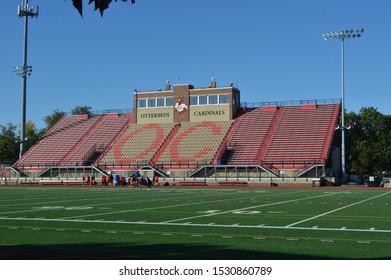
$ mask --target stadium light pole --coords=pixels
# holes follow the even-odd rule
[[[18,5],[18,17],[24,17],[24,36],[23,59],[23,65],[16,67],[14,71],[16,75],[22,77],[22,104],[21,125],[20,146],[19,157],[22,157],[25,151],[26,133],[26,98],[27,80],[27,76],[30,76],[32,71],[32,66],[27,66],[27,54],[28,32],[28,17],[38,17],[38,7],[35,9],[29,6],[28,0],[24,0],[26,1],[22,1],[21,5]]]
[[[345,72],[344,65],[344,43],[345,39],[358,38],[362,36],[364,29],[357,29],[355,30],[352,29],[348,30],[329,32],[323,32],[322,35],[325,40],[341,40],[342,44],[342,107],[341,122],[341,126],[336,127],[341,130],[341,161],[343,176],[345,176],[346,172],[346,168],[345,145],[345,130],[350,128],[350,126],[345,126],[345,83],[344,70]]]

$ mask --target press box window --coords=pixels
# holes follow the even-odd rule
[[[229,102],[229,95],[219,95],[219,104],[228,104]]]
[[[139,99],[138,102],[138,107],[141,108],[146,108],[146,99]]]
[[[199,96],[199,105],[207,105],[207,96]]]
[[[174,106],[173,105],[173,98],[171,97],[167,98],[166,99],[166,107]]]
[[[196,96],[191,96],[190,99],[190,105],[198,105],[198,97]]]
[[[164,107],[164,98],[157,98],[157,107]]]
[[[218,104],[218,96],[216,95],[213,95],[209,96],[209,104]]]
[[[148,107],[156,107],[156,99],[152,98],[154,99],[148,99]]]

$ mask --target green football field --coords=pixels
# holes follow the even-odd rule
[[[0,187],[0,259],[229,259],[391,259],[391,191],[386,189],[355,190],[338,188],[292,189],[264,188],[260,189],[190,189],[170,188],[149,190],[144,189],[75,188],[35,187]]]

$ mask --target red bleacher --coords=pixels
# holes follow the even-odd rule
[[[83,158],[93,145],[100,145],[109,144],[122,128],[128,121],[127,117],[123,116],[115,118],[112,116],[94,116],[90,117],[84,116],[70,116],[64,117],[50,130],[46,133],[42,140],[37,143],[20,159],[15,164],[19,166],[30,167],[35,167],[51,165],[66,165],[83,164]]]
[[[78,145],[74,147],[73,152],[69,153],[67,157],[63,159],[60,165],[72,165],[76,163],[83,165],[88,158],[89,153],[93,154],[93,153],[99,151],[103,151],[111,143],[118,133],[124,126],[128,124],[128,118],[124,115],[120,116],[117,114],[111,114],[102,117],[95,125],[92,130],[88,133],[79,141]]]
[[[229,164],[252,164],[256,161],[259,150],[265,138],[269,131],[270,126],[278,109],[276,108],[272,110],[268,106],[266,109],[258,108],[244,115],[240,121],[238,122],[230,140],[228,142],[228,149],[233,150],[233,155],[228,161]]]
[[[151,124],[130,124],[126,132],[113,143],[112,147],[107,152],[103,158],[99,162],[100,165],[123,165],[143,163],[147,163],[152,160],[152,159],[176,124],[159,124],[153,123]]]
[[[217,153],[220,145],[232,124],[232,121],[206,121],[198,123],[182,123],[176,134],[167,146],[167,150],[166,148],[157,161],[161,163],[170,163],[178,165],[185,164],[191,164],[195,165],[205,163],[211,163],[215,154]]]
[[[263,158],[261,162],[274,162],[274,166],[283,164],[285,168],[289,166],[307,162],[312,162],[323,163],[330,148],[331,142],[333,135],[339,109],[339,105],[335,104],[330,105],[306,106],[294,106],[286,107],[284,112]]]

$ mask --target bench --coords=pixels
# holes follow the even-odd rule
[[[188,181],[182,181],[178,182],[178,185],[183,186],[207,186],[206,182],[204,181],[194,181],[196,180],[192,181],[190,180]]]
[[[39,182],[25,181],[20,181],[19,183],[22,185],[37,185],[38,183]]]
[[[247,186],[248,184],[248,182],[246,181],[218,181],[218,184],[221,186],[231,186],[238,185]]]
[[[81,181],[69,180],[42,180],[38,183],[41,185],[81,185]]]

